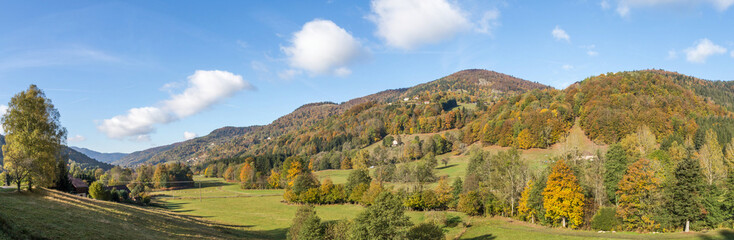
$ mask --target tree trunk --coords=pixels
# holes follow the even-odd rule
[[[32,192],[32,180],[30,176],[28,178],[28,188],[27,188],[29,192]]]
[[[566,219],[564,216],[562,219],[562,224],[563,228],[566,228]]]
[[[689,232],[690,222],[688,219],[686,222],[685,228],[685,232]]]
[[[20,194],[21,188],[21,182],[18,180],[16,180],[17,186],[17,190]]]

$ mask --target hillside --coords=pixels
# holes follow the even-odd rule
[[[409,88],[385,91],[341,103],[325,102],[306,104],[265,126],[219,128],[208,135],[183,142],[133,153],[115,162],[122,165],[176,161],[199,163],[217,159],[242,157],[256,155],[314,155],[320,153],[362,148],[380,140],[386,135],[428,133],[457,129],[462,130],[461,140],[467,145],[479,141],[487,144],[522,148],[547,148],[562,139],[568,132],[576,119],[580,119],[580,126],[593,141],[600,143],[615,142],[641,125],[650,126],[660,139],[670,137],[683,138],[697,134],[694,124],[704,116],[730,116],[729,107],[733,102],[734,91],[731,82],[709,81],[660,70],[647,70],[604,74],[588,78],[561,90],[492,71],[472,69],[457,72],[448,76]]]
[[[0,238],[21,239],[44,239],[50,237],[54,239],[205,239],[258,238],[260,237],[244,231],[244,226],[218,224],[201,219],[148,207],[140,207],[90,199],[59,192],[54,190],[39,189],[32,193],[0,193]]]
[[[133,153],[113,163],[128,166],[143,163],[154,163],[172,161],[198,162],[206,160],[236,157],[251,154],[310,154],[342,147],[343,143],[350,142],[351,147],[364,146],[380,139],[387,133],[432,132],[460,127],[473,118],[473,112],[463,108],[454,109],[457,104],[481,101],[485,104],[507,96],[514,96],[531,89],[547,89],[547,86],[491,71],[474,69],[462,71],[418,86],[402,89],[388,90],[340,103],[326,102],[306,104],[265,126],[239,127],[228,127],[215,130],[208,135],[183,142]]]
[[[79,164],[83,168],[90,168],[92,169],[97,168],[101,168],[105,170],[112,169],[113,165],[95,160],[67,146],[63,146],[61,152],[62,156],[67,156],[68,161],[73,161]],[[0,146],[3,146],[5,143],[4,136],[0,134]],[[0,166],[3,160],[2,151],[0,151]]]
[[[103,153],[92,150],[85,148],[83,148],[71,146],[71,150],[72,149],[98,161],[106,163],[111,163],[127,155],[128,154],[122,153]]]

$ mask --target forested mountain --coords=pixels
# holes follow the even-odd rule
[[[505,96],[514,96],[531,89],[545,89],[550,87],[510,76],[486,70],[465,70],[440,79],[410,88],[389,90],[341,103],[325,102],[306,104],[265,126],[239,127],[227,127],[216,130],[206,136],[170,145],[133,153],[115,162],[122,165],[134,165],[146,162],[154,163],[170,161],[197,161],[233,157],[249,154],[276,153],[290,154],[307,153],[314,153],[339,147],[348,141],[351,148],[371,143],[379,140],[387,134],[431,132],[462,127],[465,122],[472,119],[473,111],[463,107],[457,108],[460,103],[473,104],[478,103],[480,109],[494,101]]]
[[[92,168],[90,169],[101,168],[107,170],[112,169],[113,165],[95,160],[67,146],[63,146],[61,152],[62,156],[66,156],[70,163],[72,161],[77,163],[82,168]],[[6,144],[5,143],[4,136],[0,134],[0,147]],[[3,158],[2,151],[0,151],[0,165],[2,165]]]
[[[85,148],[75,147],[73,146],[69,148],[71,148],[78,152],[79,152],[89,157],[105,163],[111,163],[127,155],[128,154],[122,153],[103,153],[92,150]]]
[[[461,71],[433,81],[404,89],[389,90],[341,103],[325,102],[307,104],[265,126],[219,128],[206,136],[170,145],[133,153],[115,162],[122,165],[176,161],[199,163],[218,159],[265,155],[280,156],[311,156],[323,152],[343,152],[363,147],[381,140],[388,135],[430,133],[459,129],[459,139],[467,145],[476,142],[521,148],[546,148],[562,139],[578,118],[587,136],[599,143],[613,143],[642,125],[649,126],[659,139],[670,138],[683,139],[697,136],[703,117],[730,119],[734,93],[732,82],[708,81],[660,70],[649,70],[603,74],[585,79],[561,90],[492,71],[472,69]]]

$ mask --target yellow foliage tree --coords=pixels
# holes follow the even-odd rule
[[[521,131],[518,135],[517,140],[517,147],[521,149],[528,149],[534,146],[534,140],[532,135],[529,129],[526,128]]]
[[[627,169],[627,173],[618,184],[619,188],[617,194],[619,197],[619,205],[617,209],[617,214],[621,219],[624,225],[627,230],[641,230],[652,231],[659,227],[652,219],[654,215],[654,209],[659,199],[656,193],[659,187],[659,179],[655,177],[655,173],[649,160],[643,158],[635,162]]]
[[[245,163],[241,168],[239,177],[241,182],[244,183],[251,181],[254,176],[254,170],[250,164],[249,163]]]
[[[368,166],[369,158],[369,152],[366,150],[361,150],[356,153],[356,154],[352,161],[352,165],[353,169],[366,169],[370,166]]]
[[[528,203],[530,196],[530,192],[532,189],[534,184],[532,180],[529,180],[525,188],[521,194],[521,197],[519,203],[518,209],[518,213],[520,217],[525,219],[526,220],[530,219],[534,224],[535,215],[536,215],[535,209],[531,208]]]
[[[579,226],[583,221],[583,209],[585,199],[580,186],[574,173],[563,160],[559,160],[553,167],[551,172],[548,178],[546,187],[543,192],[543,204],[546,211],[545,217],[557,222],[561,220],[563,227],[566,227],[566,220],[570,220],[570,227],[574,228]]]
[[[447,206],[452,200],[453,198],[453,193],[452,195],[453,190],[446,179],[446,177],[441,177],[438,182],[438,185],[435,190],[436,195],[438,202],[439,205],[443,207]]]
[[[281,188],[280,181],[281,177],[280,173],[276,171],[273,169],[271,169],[271,173],[268,179],[268,182],[271,188],[273,188],[278,189],[276,188]]]
[[[293,186],[295,180],[302,171],[302,165],[300,161],[292,161],[290,166],[287,171],[287,176],[288,186],[291,187]]]

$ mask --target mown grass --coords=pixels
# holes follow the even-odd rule
[[[173,196],[196,195],[201,191],[208,194],[200,199],[194,198],[170,199],[171,192],[157,192],[160,197],[156,202],[173,212],[200,217],[212,221],[224,224],[240,225],[246,227],[250,232],[257,233],[259,237],[270,239],[284,239],[288,229],[299,205],[285,203],[282,196],[283,190],[246,190],[240,189],[237,183],[227,183],[219,179],[195,177],[201,181],[217,181],[222,184],[211,184],[201,189],[176,190]],[[316,205],[316,211],[322,221],[345,220],[351,220],[364,209],[361,205],[345,204],[338,205]],[[410,211],[406,213],[414,223],[425,222],[427,212]],[[444,229],[448,235],[458,236],[462,229],[456,225]],[[446,217],[457,217],[462,220],[465,216],[463,213],[449,212]],[[231,192],[241,192],[237,197],[232,197]],[[262,193],[273,194],[279,194],[274,196],[268,196]]]
[[[235,238],[258,238],[257,234],[249,233],[246,226],[216,223],[151,207],[142,207],[94,200],[52,190],[40,189],[35,189],[33,193],[26,192],[16,193],[0,193],[0,226],[5,238],[22,239],[30,238],[67,239],[210,239]]]
[[[491,239],[495,240],[510,239],[514,240],[521,239],[533,240],[536,239],[558,239],[562,240],[569,239],[707,239],[734,239],[734,231],[728,230],[723,230],[707,233],[644,233],[622,232],[606,232],[602,233],[594,231],[575,230],[545,227],[520,221],[513,220],[508,218],[495,217],[493,218],[470,218],[466,220],[472,224],[459,239]]]

